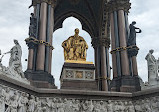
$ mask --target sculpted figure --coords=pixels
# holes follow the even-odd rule
[[[10,55],[9,65],[9,69],[12,74],[13,75],[17,74],[23,78],[24,78],[24,74],[22,70],[21,58],[22,54],[22,50],[20,45],[18,41],[16,40],[14,40],[15,46],[8,52],[4,54],[10,53],[11,57]]]
[[[3,87],[0,93],[0,112],[4,112],[5,110],[5,104],[4,99],[4,95],[5,89],[4,91]]]
[[[135,112],[135,109],[133,104],[132,101],[129,101],[128,104],[128,112]]]
[[[142,112],[142,110],[141,105],[139,101],[136,101],[135,104],[135,111],[138,112]]]
[[[100,101],[100,112],[107,112],[106,106],[103,101]]]
[[[44,107],[43,108],[44,112],[51,112],[51,102],[49,98],[48,99],[47,97],[45,102],[43,102]]]
[[[7,68],[5,66],[4,67],[2,63],[2,59],[4,56],[3,54],[0,59],[0,71],[2,71],[2,72],[6,71]],[[0,56],[1,54],[1,49],[0,51]]]
[[[57,112],[64,112],[64,107],[63,102],[61,98],[58,99],[57,108]]]
[[[72,107],[73,112],[79,112],[80,110],[80,101],[78,100],[73,100],[72,103],[73,104]]]
[[[58,99],[54,98],[51,104],[52,110],[52,112],[57,112],[57,100]]]
[[[31,94],[30,100],[28,102],[28,108],[27,112],[34,112],[35,108],[35,97],[32,95]]]
[[[159,111],[158,103],[159,103],[158,101],[157,103],[157,98],[153,97],[151,101],[152,106],[150,107],[152,107],[152,111],[155,112]]]
[[[112,112],[119,112],[120,108],[118,102],[116,100],[114,103],[114,111]]]
[[[41,102],[38,97],[36,97],[35,108],[35,112],[42,112],[42,109]]]
[[[151,85],[156,85],[157,84],[157,80],[156,79],[158,76],[158,72],[157,61],[153,55],[154,50],[149,50],[149,52],[146,57],[145,59],[147,60],[148,68],[148,81],[150,84]]]
[[[3,94],[4,96],[5,105],[7,105],[7,107],[10,103],[10,96],[11,98],[10,93],[10,88],[6,88]]]
[[[82,104],[83,112],[92,112],[93,111],[93,107],[91,103],[91,101],[87,101],[87,100]]]
[[[27,102],[25,98],[25,93],[22,93],[19,99],[18,104],[19,107],[18,112],[26,112],[26,108],[27,104],[26,106]]]
[[[144,105],[145,109],[146,112],[153,112],[150,110],[152,110],[150,105],[151,105],[149,100],[147,98],[144,102],[144,100],[142,101]]]
[[[108,112],[113,112],[113,102],[110,100],[108,100],[108,103],[107,108]]]
[[[30,21],[29,32],[29,36],[31,37],[35,37],[36,39],[36,32],[37,24],[37,20],[33,13],[31,13]]]
[[[125,108],[126,109],[124,105],[123,106],[123,102],[119,101],[118,102],[118,108],[119,112],[124,112]]]
[[[70,108],[73,106],[69,104],[71,103],[65,98],[63,102],[63,104],[65,112],[72,112]]]
[[[18,98],[19,98],[17,94],[17,91],[13,93],[15,94],[11,97],[10,96],[10,101],[8,107],[5,112],[19,112],[17,111],[18,109]]]
[[[136,27],[135,26],[136,22],[134,20],[130,25],[129,27],[130,31],[130,35],[128,39],[128,46],[131,46],[136,45],[136,33],[141,33],[141,29]],[[136,31],[136,29],[139,29],[139,31]]]
[[[75,29],[75,35],[70,37],[62,43],[62,47],[64,48],[64,56],[65,60],[75,60],[82,61],[86,61],[86,52],[88,48],[88,46],[86,42],[83,37],[79,36],[79,29]]]
[[[18,109],[18,101],[16,100],[16,96],[13,96],[11,99],[10,106],[9,104],[8,110],[11,110],[6,112],[19,112],[17,111]]]

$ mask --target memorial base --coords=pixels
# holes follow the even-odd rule
[[[138,76],[133,76],[135,77],[131,76],[123,76],[121,77],[115,78],[112,80],[110,85],[111,91],[122,92],[132,92],[141,91],[140,81]]]
[[[65,62],[63,66],[60,78],[61,85],[61,89],[65,89],[82,90],[94,90],[94,91],[98,90],[97,83],[95,79],[95,68],[94,64],[89,63],[89,64],[85,62],[86,63],[77,63],[77,62],[75,63]]]
[[[48,88],[57,89],[57,88],[54,83],[54,79],[52,75],[47,72],[41,71],[35,71],[27,70],[25,73],[25,77],[29,80],[32,86],[39,88]]]

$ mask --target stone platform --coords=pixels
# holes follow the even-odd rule
[[[73,62],[65,62],[62,69],[60,79],[61,85],[61,89],[66,89],[83,90],[98,90],[97,87],[97,83],[95,79],[95,67],[93,63],[87,62],[83,63],[79,62],[74,61],[76,62],[71,63]]]
[[[80,90],[52,89],[48,89],[36,88],[32,86],[10,79],[4,76],[0,76],[0,101],[3,103],[0,103],[0,112],[6,112],[3,110],[10,109],[8,108],[13,109],[17,111],[18,110],[23,107],[24,109],[22,112],[27,112],[25,109],[29,109],[28,110],[32,109],[33,111],[31,112],[37,112],[37,108],[41,112],[58,112],[62,111],[69,112],[92,112],[96,111],[101,112],[121,112],[119,111],[126,112],[158,112],[159,110],[159,88],[155,88],[133,93],[119,92],[92,91],[86,90]],[[21,105],[22,100],[24,102],[22,106],[20,107],[17,105]],[[33,107],[30,105],[34,105]]]

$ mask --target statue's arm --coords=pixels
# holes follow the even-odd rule
[[[12,52],[12,48],[11,50],[3,54],[7,54]]]
[[[140,28],[136,27],[135,27],[135,29],[139,29],[140,30],[135,32],[137,33],[141,33],[142,31]]]

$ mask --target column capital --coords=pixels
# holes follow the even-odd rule
[[[114,11],[123,10],[128,13],[129,13],[129,9],[131,9],[131,5],[130,0],[111,0],[111,1],[107,3],[107,9],[109,13],[110,11],[110,13]]]
[[[108,48],[110,47],[110,38],[106,36],[102,36],[100,37],[96,37],[92,38],[92,46],[95,48],[99,46],[104,46]]]
[[[55,7],[57,0],[32,0],[32,5],[30,6],[36,6],[36,4],[39,4],[44,2],[52,6],[53,7]]]

